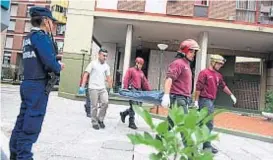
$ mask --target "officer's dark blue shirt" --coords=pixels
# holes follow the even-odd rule
[[[56,57],[56,53],[54,49],[53,43],[49,35],[39,28],[35,27],[31,29],[31,33],[27,35],[28,36],[24,39],[23,50],[24,78],[24,80],[33,80],[46,79],[49,71],[50,72],[51,71],[57,73],[55,74],[59,74],[61,70],[61,65],[57,62]]]

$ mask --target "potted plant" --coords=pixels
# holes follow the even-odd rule
[[[262,111],[262,115],[268,119],[269,120],[273,120],[273,91],[267,91],[265,101],[265,108],[263,112]]]
[[[222,112],[225,110],[218,110],[213,114],[209,115],[206,107],[199,112],[197,109],[190,109],[189,114],[184,114],[182,109],[180,109],[177,105],[173,105],[169,110],[168,115],[174,123],[174,127],[170,130],[168,128],[168,122],[169,121],[165,120],[158,124],[154,124],[152,117],[149,112],[140,107],[133,106],[134,111],[141,116],[151,129],[153,133],[144,132],[143,134],[138,133],[132,134],[128,134],[128,138],[130,139],[131,143],[135,145],[142,144],[152,147],[157,151],[150,154],[150,159],[153,160],[189,160],[187,159],[196,160],[213,160],[213,155],[210,151],[200,149],[200,145],[201,145],[206,141],[210,141],[214,140],[218,138],[218,134],[210,134],[209,130],[205,124],[210,120],[217,114]],[[183,134],[183,136],[180,135]]]

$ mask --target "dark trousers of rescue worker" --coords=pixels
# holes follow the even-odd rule
[[[141,106],[142,104],[142,102],[140,102],[129,100],[129,103],[130,107],[123,112],[120,113],[121,117],[123,123],[125,123],[125,120],[126,116],[130,115],[129,116],[129,128],[136,129],[137,129],[137,127],[135,123],[135,113],[133,109],[133,105],[137,105]],[[142,89],[137,89],[132,87],[128,90],[135,91],[139,91]]]
[[[171,105],[170,107],[176,103],[177,103],[177,106],[182,109],[183,109],[184,113],[184,114],[188,114],[188,107],[190,103],[190,97],[188,97],[180,95],[171,95],[170,101],[171,99]],[[173,128],[174,124],[170,117],[168,115],[167,119],[169,124],[169,130],[171,130]],[[184,147],[186,144],[186,142],[182,134],[181,135],[183,141]]]
[[[20,112],[17,118],[16,123],[11,135],[10,141],[10,145],[11,159],[14,160],[31,160],[33,155],[31,151],[32,149],[32,145],[36,142],[41,131],[42,126],[46,110],[48,100],[48,96],[45,92],[46,80],[26,80],[21,84],[20,89],[21,103]]]
[[[86,95],[86,99],[84,107],[85,107],[86,116],[90,118],[91,118],[91,101],[88,89],[88,86],[86,89],[86,93],[85,91]]]
[[[208,99],[209,98],[204,98],[200,97],[198,102],[199,108],[200,111],[202,108],[206,107],[208,108],[208,112],[209,114],[213,114],[214,110],[214,100]],[[213,130],[213,120],[211,120],[206,124],[210,132]],[[203,148],[209,148],[211,147],[211,143],[210,142],[206,142],[203,144]]]

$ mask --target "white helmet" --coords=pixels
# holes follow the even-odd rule
[[[226,60],[223,56],[219,55],[211,55],[210,57],[211,63],[218,63],[225,64]]]

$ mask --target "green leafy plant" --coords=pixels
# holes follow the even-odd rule
[[[158,152],[150,154],[150,160],[167,160],[171,159],[176,160],[213,160],[213,155],[211,152],[202,150],[200,149],[200,145],[205,142],[214,140],[218,139],[218,134],[210,134],[209,130],[205,124],[212,119],[215,115],[220,113],[225,110],[218,110],[213,114],[209,115],[206,107],[199,112],[195,109],[190,109],[189,114],[184,114],[183,109],[182,109],[176,105],[173,105],[168,114],[174,123],[173,129],[168,130],[169,125],[167,119],[157,124],[154,123],[152,117],[149,112],[138,106],[133,106],[134,111],[141,116],[151,129],[156,135],[155,136],[147,132],[145,132],[142,134],[137,133],[133,134],[128,134],[128,138],[130,139],[131,143],[136,145],[143,144],[154,148]]]
[[[269,91],[269,89],[266,93],[266,97],[265,100],[266,104],[264,112],[265,111],[266,112],[273,113],[273,91]]]

